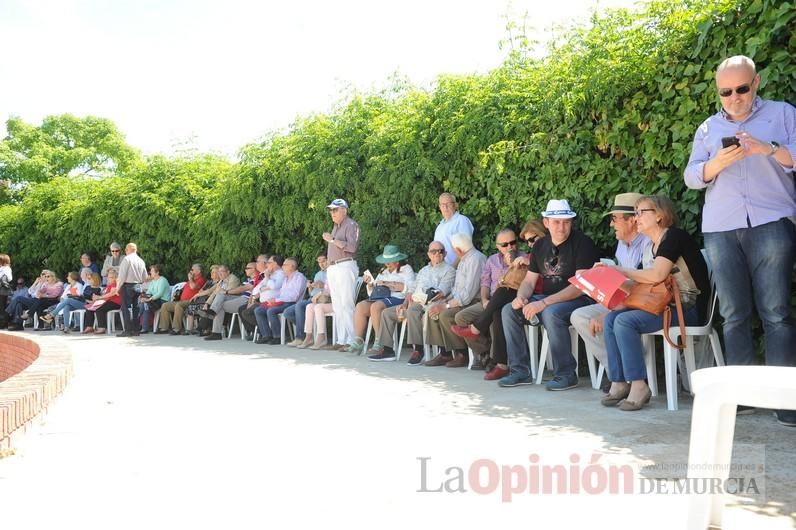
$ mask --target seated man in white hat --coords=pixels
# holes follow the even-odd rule
[[[644,235],[639,233],[637,229],[637,219],[634,213],[636,201],[643,196],[638,193],[623,193],[615,197],[613,208],[604,215],[610,216],[610,223],[614,230],[618,243],[615,256],[616,263],[622,267],[633,268],[639,268],[643,251],[652,242]],[[599,360],[602,364],[607,366],[607,352],[603,336],[603,318],[611,311],[601,304],[593,304],[575,310],[570,317],[570,321],[584,341],[587,351]]]
[[[535,244],[525,280],[521,283],[515,300],[503,308],[502,317],[507,345],[509,364],[509,374],[497,382],[503,387],[532,384],[528,346],[524,329],[525,323],[538,321],[544,326],[548,336],[555,377],[545,385],[548,390],[566,390],[578,386],[576,353],[571,351],[569,330],[571,313],[579,308],[594,303],[591,299],[567,281],[577,270],[591,268],[598,259],[598,252],[593,240],[578,230],[573,229],[573,218],[577,216],[566,200],[550,200],[541,216],[550,236],[538,240]],[[542,294],[534,295],[534,289],[540,275],[542,279]]]

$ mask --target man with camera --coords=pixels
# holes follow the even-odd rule
[[[720,301],[727,365],[753,365],[755,355],[752,338],[752,308],[756,307],[765,332],[766,364],[778,366],[796,366],[796,356],[793,315],[790,297],[796,235],[796,193],[794,189],[793,170],[796,157],[796,109],[788,103],[761,99],[757,94],[761,79],[752,60],[744,56],[735,56],[724,60],[716,71],[716,86],[722,109],[703,122],[695,134],[691,155],[683,177],[688,188],[706,190],[702,219],[704,242]],[[778,422],[788,426],[796,426],[796,411],[777,411]]]
[[[456,271],[445,259],[445,247],[441,241],[433,241],[429,244],[428,251],[429,264],[422,268],[417,275],[413,294],[405,298],[403,304],[385,309],[381,315],[379,342],[384,348],[380,351],[371,350],[368,358],[372,361],[391,361],[395,359],[396,354],[394,350],[394,333],[397,322],[404,319],[408,320],[406,342],[412,346],[412,350],[408,365],[420,365],[423,358],[423,338],[422,327],[423,315],[430,303],[436,298],[444,298],[450,293],[455,281]]]

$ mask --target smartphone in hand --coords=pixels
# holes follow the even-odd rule
[[[723,137],[721,141],[722,141],[722,147],[725,148],[729,147],[733,145],[738,146],[740,146],[740,142],[738,138],[734,136],[729,136],[731,137]]]

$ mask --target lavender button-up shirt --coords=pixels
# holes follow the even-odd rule
[[[290,303],[297,302],[302,296],[306,287],[307,279],[301,272],[296,271],[289,277],[285,276],[284,282],[275,301]]]
[[[764,100],[757,97],[753,104],[751,115],[742,121],[732,121],[723,110],[705,120],[695,134],[691,155],[684,174],[685,184],[692,189],[706,189],[702,228],[703,232],[719,232],[757,226],[788,217],[796,217],[796,196],[792,174],[793,168],[785,168],[772,157],[761,155],[750,156],[733,164],[722,171],[709,184],[703,181],[704,164],[713,158],[722,147],[721,138],[731,136],[743,131],[762,141],[775,141],[790,152],[792,158],[796,161],[796,109],[788,103]]]

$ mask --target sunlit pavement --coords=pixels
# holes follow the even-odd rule
[[[528,528],[555,523],[560,528],[613,528],[630,525],[646,528],[684,528],[688,496],[681,493],[649,493],[658,478],[684,478],[690,422],[690,398],[681,395],[681,411],[667,412],[663,394],[642,412],[628,413],[599,406],[600,392],[592,390],[584,377],[578,389],[555,393],[536,386],[502,389],[481,379],[484,372],[407,366],[405,361],[374,363],[348,354],[256,345],[236,339],[210,343],[195,337],[147,336],[131,339],[36,334],[37,339],[69,341],[75,357],[75,377],[38,425],[23,436],[14,456],[0,460],[0,498],[3,527],[16,530],[67,527],[86,529],[164,528],[439,528],[453,525],[457,528]],[[796,430],[778,426],[769,410],[738,418],[735,461],[760,492],[730,497],[724,528],[793,528],[796,508]],[[609,478],[629,471],[632,494],[623,492],[623,483]],[[567,478],[560,484],[552,481],[559,471]]]

